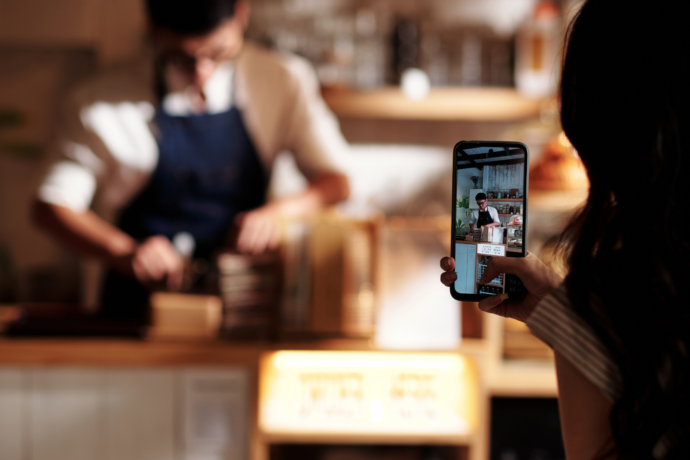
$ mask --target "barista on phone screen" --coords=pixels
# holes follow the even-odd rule
[[[486,194],[482,193],[478,193],[475,198],[479,208],[473,211],[470,222],[470,229],[472,233],[477,229],[481,229],[481,227],[495,227],[501,225],[498,212],[494,207],[488,206],[488,202]]]

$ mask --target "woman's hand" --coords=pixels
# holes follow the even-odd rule
[[[522,301],[515,303],[503,302],[508,298],[507,294],[490,296],[479,302],[478,306],[483,311],[525,322],[534,310],[541,299],[562,283],[562,278],[550,269],[535,256],[528,252],[525,258],[491,257],[486,270],[480,280],[481,283],[487,283],[502,273],[513,274],[519,277],[527,290],[527,294]],[[441,276],[441,282],[448,287],[457,279],[457,275],[454,271],[455,263],[451,257],[446,257],[441,260],[441,268],[445,271]]]

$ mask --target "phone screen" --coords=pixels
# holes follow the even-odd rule
[[[527,209],[527,175],[528,151],[524,144],[512,142],[472,142],[459,142],[455,147],[454,158],[455,166],[452,252],[458,277],[451,290],[454,297],[466,300],[477,300],[485,296],[507,293],[518,295],[522,290],[522,285],[518,277],[501,274],[486,284],[479,282],[491,257],[524,257],[526,253],[525,244]]]

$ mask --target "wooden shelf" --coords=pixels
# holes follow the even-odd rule
[[[387,87],[369,91],[335,90],[325,90],[323,95],[326,102],[336,115],[343,117],[406,120],[465,121],[511,121],[527,119],[538,116],[543,100],[530,99],[520,95],[514,88],[469,88],[447,87],[432,88],[424,100],[409,100],[398,87]]]
[[[523,200],[523,198],[517,198],[511,199],[513,198],[509,198],[505,199],[504,198],[500,199],[487,199],[487,201],[498,202],[522,202]]]
[[[516,215],[520,215],[518,214],[506,214],[500,213],[497,215],[502,216],[511,216],[511,217]]]

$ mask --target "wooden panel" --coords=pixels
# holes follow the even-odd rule
[[[374,221],[347,221],[344,237],[343,298],[342,325],[341,330],[343,335],[353,337],[371,337],[375,331],[376,284],[378,237],[378,224]]]
[[[105,374],[105,381],[103,394],[104,404],[103,419],[105,460],[173,460],[175,456],[175,413],[174,409],[176,400],[174,371],[168,370],[122,370],[109,370]]]
[[[175,449],[174,441],[175,429],[175,400],[177,399],[175,383],[172,373],[165,372],[145,373],[139,375],[138,379],[143,387],[139,393],[142,403],[146,401],[144,407],[140,409],[139,415],[142,426],[142,437],[145,441],[142,446],[142,459],[161,460],[168,459],[173,460]]]
[[[93,460],[99,458],[102,452],[103,432],[101,425],[97,422],[102,418],[102,397],[103,373],[94,370],[70,369],[30,370],[31,392],[29,406],[29,447],[31,460]]]
[[[24,416],[25,399],[26,393],[24,388],[25,380],[25,371],[17,369],[0,369],[0,458],[4,460],[22,460],[26,458],[25,445],[26,433],[24,429],[26,420]]]
[[[248,413],[249,385],[247,372],[243,370],[203,370],[187,371],[182,374],[182,459],[187,460],[245,460],[247,455],[250,418]]]
[[[483,179],[484,189],[489,191],[500,190],[508,190],[513,188],[522,189],[524,194],[524,173],[525,163],[521,164],[489,166],[483,168]]]
[[[467,302],[463,301],[461,304],[461,321],[463,344],[468,339],[483,339],[483,330],[484,314],[478,307],[476,302]]]
[[[99,34],[99,58],[102,65],[107,66],[122,62],[126,62],[134,58],[141,52],[142,44],[142,38],[146,32],[146,20],[143,1],[137,0],[119,0],[117,1],[103,1],[100,12],[103,19],[103,25]]]
[[[63,0],[59,1],[39,0],[0,0],[0,42],[11,43],[34,44],[49,46],[64,45],[82,45],[95,43],[99,31],[100,7],[100,1],[94,0]]]
[[[315,220],[312,232],[309,251],[311,256],[312,278],[311,288],[312,288],[311,318],[310,331],[317,333],[327,333],[338,334],[341,330],[343,303],[343,267],[344,255],[343,251],[344,227],[337,220],[323,217]]]

